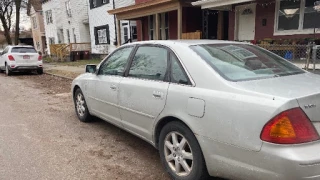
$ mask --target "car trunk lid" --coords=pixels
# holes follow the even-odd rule
[[[16,47],[12,49],[11,54],[15,60],[18,65],[25,65],[36,64],[38,60],[39,56],[39,55],[35,50],[34,48],[30,47]]]
[[[309,73],[305,73],[303,74],[287,76],[265,79],[249,81],[238,82],[234,83],[235,87],[247,91],[251,91],[256,93],[268,95],[275,98],[280,97],[278,98],[292,99],[290,100],[296,99],[300,107],[306,114],[313,124],[317,130],[320,135],[320,76],[315,74]]]

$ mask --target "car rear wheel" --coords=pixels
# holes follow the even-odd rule
[[[80,121],[84,122],[88,122],[91,121],[92,117],[89,112],[87,106],[85,99],[81,90],[82,89],[77,89],[74,95],[74,99],[75,109],[77,115]]]
[[[37,74],[42,75],[43,73],[43,69],[38,69],[37,72]]]
[[[160,134],[159,141],[159,150],[162,163],[164,165],[165,169],[173,179],[178,180],[203,180],[208,178],[208,175],[203,155],[199,144],[196,138],[192,132],[187,126],[182,123],[178,122],[171,122],[165,125]]]
[[[8,65],[5,65],[5,72],[7,76],[11,76],[12,75],[12,71],[10,69],[9,71]]]

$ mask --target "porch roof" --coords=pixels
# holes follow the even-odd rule
[[[135,19],[146,16],[152,15],[158,13],[168,12],[171,11],[176,10],[180,7],[180,3],[179,0],[158,0],[156,1],[150,1],[133,5],[120,8],[111,10],[108,11],[109,14],[112,14],[116,15],[118,20],[126,20]]]
[[[247,2],[256,1],[254,0],[198,0],[200,1],[193,2],[192,5],[195,6],[201,6],[202,9],[215,8],[223,7],[228,6],[235,4],[243,3]]]

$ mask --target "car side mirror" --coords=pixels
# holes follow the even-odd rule
[[[86,65],[86,67],[85,72],[88,73],[95,73],[97,69],[97,65],[88,64],[90,65]]]

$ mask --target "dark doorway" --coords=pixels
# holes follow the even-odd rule
[[[206,10],[208,9],[204,10],[203,11],[202,16],[203,28],[202,33],[203,31],[203,39],[213,39],[228,40],[229,38],[229,13],[230,12],[226,11]]]
[[[223,20],[224,18],[223,22],[224,20],[223,24],[224,28],[222,29],[224,29],[224,33],[223,40],[229,40],[229,13],[228,11],[224,11],[223,14]]]
[[[203,11],[202,19],[203,23],[203,38],[206,39],[217,39],[217,35],[218,17],[218,11],[212,10],[206,10],[208,9],[204,10]]]

